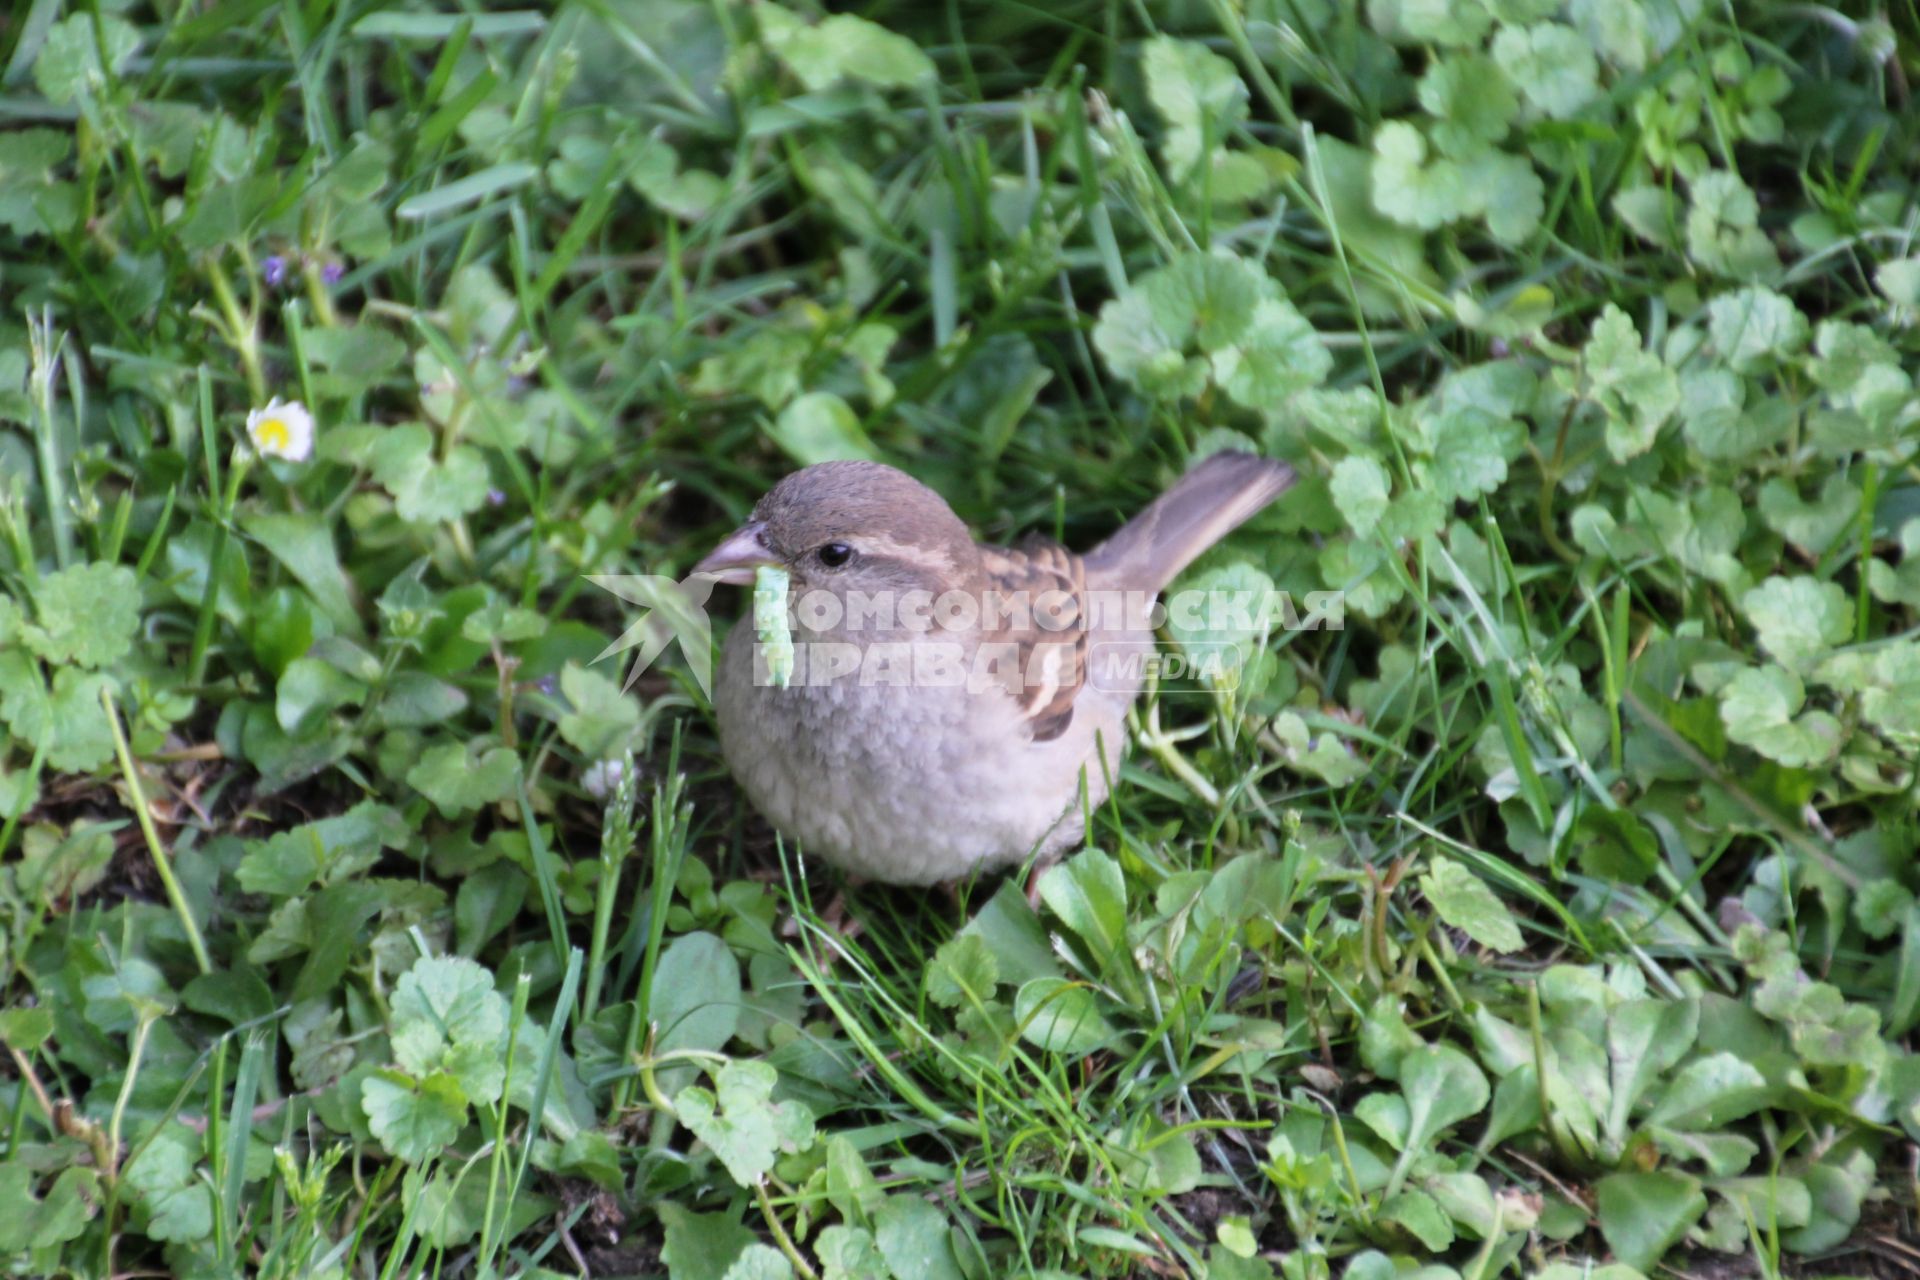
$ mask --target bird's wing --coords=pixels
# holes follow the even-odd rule
[[[1087,575],[1098,592],[1113,588],[1156,593],[1165,588],[1194,559],[1284,493],[1295,482],[1293,468],[1282,462],[1232,450],[1209,455],[1107,540],[1086,554]]]
[[[982,641],[1004,646],[1018,670],[1004,672],[1006,689],[1015,698],[1033,741],[1042,743],[1060,737],[1072,722],[1075,700],[1085,681],[1088,641],[1085,568],[1081,557],[1050,541],[1035,536],[1013,548],[981,547],[987,594],[983,602]]]

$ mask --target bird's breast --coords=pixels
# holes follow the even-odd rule
[[[892,883],[927,884],[1005,865],[1076,836],[1083,765],[1094,803],[1105,795],[1104,778],[1117,770],[1124,706],[1090,698],[1068,733],[1051,742],[1033,743],[1014,701],[997,685],[925,676],[943,657],[926,649],[941,637],[903,640],[901,652],[881,652],[874,642],[823,659],[814,643],[797,644],[795,675],[784,690],[756,679],[751,628],[736,626],[724,649],[715,695],[723,751],[734,774],[760,811],[803,850],[852,872]],[[1113,761],[1105,771],[1093,756],[1097,736]],[[971,649],[960,645],[963,664]]]

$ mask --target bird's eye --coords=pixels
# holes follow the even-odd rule
[[[816,557],[823,566],[830,568],[839,568],[847,564],[853,557],[853,548],[842,542],[829,542],[819,547],[816,552]]]

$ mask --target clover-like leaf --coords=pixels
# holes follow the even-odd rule
[[[391,1040],[396,1061],[413,1076],[425,1076],[442,1069],[454,1077],[468,1100],[485,1103],[495,1100],[505,1079],[507,1007],[487,970],[472,960],[448,955],[422,958],[397,982],[390,1004]]]
[[[1822,764],[1831,759],[1839,748],[1842,729],[1836,718],[1817,710],[1799,714],[1804,700],[1804,686],[1795,674],[1776,665],[1743,670],[1720,690],[1720,714],[1729,739],[1785,766],[1801,768]]]
[[[673,216],[689,222],[702,218],[717,204],[728,188],[722,178],[704,169],[682,167],[680,157],[665,139],[648,136],[638,140],[627,182],[632,189]]]
[[[1301,716],[1294,711],[1284,711],[1271,721],[1270,730],[1282,749],[1282,757],[1290,768],[1299,773],[1319,779],[1334,787],[1350,786],[1368,773],[1368,763],[1353,752],[1333,733],[1325,732],[1315,735]]]
[[[1205,389],[1210,371],[1207,361],[1185,354],[1187,334],[1176,329],[1180,316],[1166,304],[1164,321],[1145,285],[1155,278],[1150,276],[1103,306],[1093,332],[1093,342],[1111,371],[1149,396],[1171,401],[1197,395]]]
[[[302,892],[318,879],[327,856],[325,846],[313,825],[307,824],[254,844],[240,862],[235,874],[242,889],[249,893],[272,894],[284,897]]]
[[[106,667],[130,651],[139,620],[140,595],[137,580],[131,568],[95,561],[44,575],[32,591],[37,625],[23,629],[27,645],[49,663],[74,663],[86,667]]]
[[[1920,744],[1920,644],[1904,639],[1869,651],[1848,651],[1832,655],[1816,667],[1814,678],[1859,698],[1862,716],[1892,741],[1906,746]]]
[[[85,94],[97,94],[106,87],[109,77],[119,73],[137,50],[140,42],[137,29],[118,14],[75,12],[48,30],[34,65],[34,79],[42,94],[55,105],[64,105]]]
[[[1320,384],[1332,367],[1331,358],[1315,330],[1289,301],[1271,296],[1257,303],[1246,331],[1234,344],[1215,350],[1210,358],[1214,380],[1229,397],[1249,409],[1264,410],[1275,409],[1295,393]]]
[[[1394,221],[1422,230],[1433,230],[1464,215],[1472,205],[1464,177],[1455,161],[1441,157],[1429,163],[1426,140],[1413,125],[1400,121],[1387,121],[1376,131],[1370,173],[1374,208]]]
[[[1897,410],[1912,384],[1900,367],[1900,356],[1891,343],[1866,325],[1828,319],[1821,322],[1814,334],[1815,355],[1807,366],[1815,381],[1841,407],[1868,410],[1875,384],[1890,384],[1896,402],[1886,407]]]
[[[1692,184],[1690,204],[1686,219],[1686,236],[1689,256],[1706,269],[1725,275],[1748,278],[1767,275],[1778,269],[1778,257],[1771,243],[1758,226],[1758,201],[1739,175],[1720,169],[1700,175]]]
[[[60,772],[88,772],[107,764],[114,752],[112,733],[100,693],[115,686],[108,674],[63,666],[54,671],[50,689],[43,685],[35,664],[23,651],[0,652],[0,718],[6,721],[15,739],[33,748],[45,744],[47,767]]]
[[[489,489],[489,475],[483,455],[471,446],[455,445],[440,457],[434,457],[432,433],[423,425],[411,423],[385,429],[373,446],[371,461],[375,477],[394,497],[396,514],[408,522],[435,523],[450,521],[483,508]]]
[[[1616,461],[1624,461],[1651,448],[1661,426],[1680,404],[1680,387],[1675,373],[1655,354],[1643,349],[1634,323],[1619,307],[1609,303],[1594,327],[1582,357],[1592,396],[1608,412],[1607,447]]]
[[[719,1280],[793,1280],[794,1273],[793,1266],[784,1254],[770,1246],[756,1242],[747,1246],[730,1264]]]
[[[1500,28],[1491,45],[1492,57],[1534,110],[1553,119],[1571,118],[1598,95],[1598,65],[1591,46],[1579,32],[1560,23],[1544,22],[1530,26],[1508,25]]]
[[[1768,526],[1788,541],[1815,558],[1823,554],[1847,533],[1858,517],[1862,499],[1861,491],[1840,471],[1827,476],[1817,500],[1803,501],[1794,483],[1782,477],[1771,478],[1762,486],[1759,497],[1759,509]]]
[[[1160,36],[1147,40],[1142,48],[1142,65],[1149,99],[1167,127],[1161,143],[1161,154],[1170,180],[1177,183],[1187,178],[1204,157],[1210,145],[1218,149],[1233,126],[1245,116],[1248,93],[1232,62],[1197,42]]]
[[[1887,603],[1920,607],[1920,517],[1906,521],[1898,531],[1902,557],[1897,567],[1877,557],[1867,561],[1868,587],[1875,598]]]
[[[72,130],[26,129],[0,134],[0,224],[24,237],[62,230],[81,214],[75,186],[63,179],[64,163],[73,149]],[[0,417],[26,421],[32,416],[24,391],[19,390],[26,378],[14,376],[10,365],[21,353],[0,353]]]
[[[1908,256],[1884,262],[1875,270],[1874,283],[1889,300],[1912,316],[1920,313],[1920,256]]]
[[[1439,409],[1425,424],[1431,440],[1431,477],[1441,499],[1448,501],[1476,498],[1494,492],[1507,478],[1509,461],[1520,453],[1525,441],[1525,429],[1518,420],[1497,415],[1473,404],[1458,404]]]
[[[998,979],[998,964],[992,951],[978,934],[960,934],[941,946],[928,966],[925,979],[928,997],[936,1003],[948,1008],[964,1007],[977,1000],[984,1003],[992,998]]]
[[[952,1249],[950,1222],[940,1207],[917,1195],[897,1194],[889,1197],[874,1216],[874,1232],[876,1243],[894,1276],[919,1280],[964,1280],[966,1272],[962,1271]]]
[[[1904,928],[1908,914],[1915,902],[1914,894],[1898,881],[1887,877],[1880,877],[1862,885],[1853,900],[1853,915],[1863,932],[1876,940],[1885,940]],[[4,1038],[5,1026],[0,1024],[0,1038]]]
[[[432,801],[445,818],[458,818],[489,804],[511,798],[519,781],[520,765],[516,753],[502,746],[481,752],[460,743],[444,743],[428,749],[406,775],[407,784]]]
[[[1508,247],[1522,243],[1535,231],[1545,207],[1545,187],[1530,161],[1525,156],[1484,146],[1462,158],[1459,170],[1464,189],[1463,214],[1484,217],[1491,236]]]
[[[1761,286],[1750,287],[1717,296],[1708,304],[1709,332],[1714,347],[1736,372],[1751,373],[1797,353],[1809,335],[1807,321],[1790,299]]]
[[[593,759],[617,756],[626,743],[627,737],[641,724],[642,714],[638,701],[622,689],[619,682],[596,670],[570,663],[562,669],[559,677],[560,689],[570,709],[561,717],[558,726],[562,737],[585,756]]]
[[[102,1198],[98,1173],[89,1167],[70,1167],[61,1172],[43,1197],[35,1195],[36,1171],[24,1161],[15,1159],[0,1164],[0,1250],[19,1257],[33,1250],[48,1249],[79,1238],[99,1210]]]
[[[175,1127],[166,1127],[155,1133],[124,1171],[125,1184],[134,1191],[146,1222],[145,1233],[159,1242],[186,1242],[202,1239],[212,1232],[212,1198],[209,1188],[196,1177],[194,1170],[199,1154],[195,1137]]]
[[[1435,58],[1416,86],[1421,106],[1438,120],[1431,133],[1441,152],[1458,157],[1476,149],[1479,144],[1499,142],[1506,135],[1519,106],[1513,87],[1497,64],[1484,54],[1464,53]]]
[[[482,1228],[486,1214],[487,1185],[480,1179],[462,1176],[444,1166],[424,1181],[409,1179],[403,1184],[407,1204],[423,1238],[442,1249],[455,1248],[470,1241]]]
[[[1349,539],[1328,541],[1321,549],[1318,558],[1318,567],[1323,583],[1330,589],[1344,593],[1344,603],[1353,613],[1366,618],[1380,618],[1405,596],[1405,588],[1387,563],[1390,552],[1373,545]]]
[[[1277,599],[1273,579],[1250,563],[1235,561],[1185,576],[1180,589],[1169,598],[1168,630],[1190,659],[1196,674],[1219,687],[1231,687],[1231,679],[1256,671],[1260,645],[1279,623],[1270,615],[1269,606]]]
[[[1378,6],[1369,14],[1381,29],[1407,41],[1457,48],[1480,45],[1492,24],[1495,9],[1490,5],[1473,0],[1467,3],[1402,3]]]
[[[535,611],[514,606],[495,599],[463,619],[461,630],[463,638],[479,644],[495,643],[512,644],[542,636],[548,629],[547,618]]]
[[[1638,185],[1617,191],[1611,202],[1612,210],[1640,237],[1662,247],[1671,247],[1682,220],[1682,207],[1678,198],[1664,186]]]
[[[1259,266],[1225,254],[1193,254],[1185,256],[1140,278],[1131,289],[1103,306],[1093,341],[1112,370],[1150,395],[1169,400],[1200,393],[1210,377],[1232,398],[1251,409],[1269,409],[1285,397],[1318,384],[1331,369],[1331,358],[1310,327]]]
[[[1390,479],[1384,467],[1369,455],[1357,454],[1342,458],[1334,467],[1327,487],[1335,505],[1355,533],[1364,537],[1373,531],[1390,505]]]
[[[1833,647],[1843,643],[1851,636],[1853,620],[1848,596],[1838,584],[1805,576],[1784,577],[1775,575],[1744,594],[1740,605],[1757,632],[1761,646],[1784,666],[1800,671]]]
[[[715,1091],[691,1085],[675,1096],[674,1109],[683,1123],[721,1160],[730,1175],[742,1187],[752,1188],[771,1170],[780,1152],[797,1153],[811,1144],[815,1132],[812,1112],[800,1101],[773,1102],[771,1093],[778,1082],[778,1071],[766,1062],[750,1060],[727,1063],[714,1075]]]
[[[392,1156],[416,1165],[430,1158],[457,1138],[468,1116],[468,1100],[452,1075],[442,1072],[417,1080],[396,1072],[380,1071],[366,1077],[361,1083],[361,1102],[372,1132]]]
[[[1227,254],[1190,254],[1141,278],[1138,287],[1150,302],[1156,322],[1179,347],[1211,354],[1233,346],[1252,325],[1256,307],[1271,294],[1271,283],[1258,265]]]
[[[822,1266],[822,1280],[891,1280],[892,1274],[871,1233],[865,1229],[841,1225],[833,1225],[823,1229],[815,1243],[815,1250]]]
[[[776,5],[766,4],[755,11],[765,43],[811,92],[827,90],[847,78],[881,88],[905,88],[933,78],[936,70],[932,61],[913,41],[861,16],[839,13],[812,25]]]

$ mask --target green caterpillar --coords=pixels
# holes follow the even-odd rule
[[[756,639],[766,658],[769,675],[774,686],[786,689],[793,673],[795,660],[793,640],[787,624],[787,603],[790,577],[785,569],[761,566],[756,572],[752,601],[752,618]]]

